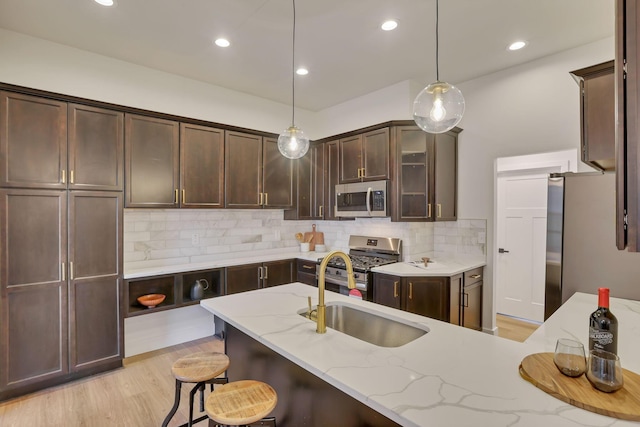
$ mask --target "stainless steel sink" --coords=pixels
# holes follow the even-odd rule
[[[416,324],[412,324],[371,311],[367,311],[355,306],[343,303],[336,303],[326,305],[326,326],[330,328],[380,347],[400,347],[424,335],[430,330],[426,327]],[[302,316],[309,318],[308,309],[304,309],[298,312]],[[312,311],[311,320],[313,320],[316,311]]]

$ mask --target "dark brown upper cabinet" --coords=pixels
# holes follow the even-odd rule
[[[0,156],[2,163],[1,183],[3,187],[43,188],[48,189],[65,189],[67,185],[67,103],[44,98],[2,91],[0,95]]]
[[[615,87],[614,60],[571,72],[579,85],[580,91],[580,113],[581,155],[582,161],[597,169],[605,171],[615,171]]]
[[[127,184],[126,199],[127,207],[143,207],[166,208],[176,207],[193,208],[224,208],[224,131],[216,128],[143,116],[126,115],[126,146]]]
[[[232,131],[226,131],[225,136],[225,207],[230,208],[278,208],[289,209],[293,207],[294,201],[294,168],[295,162],[281,155],[277,147],[277,139]]]
[[[126,194],[125,207],[144,207],[165,208],[178,207],[180,198],[179,185],[179,122],[172,121],[151,117],[129,114],[125,115],[125,164]]]
[[[313,219],[324,219],[325,211],[325,148],[323,144],[313,144],[309,149],[305,156],[295,161],[296,174],[297,178],[297,201],[296,203],[297,209],[286,210],[283,218],[304,220]]]
[[[225,136],[225,207],[230,208],[252,208],[257,209],[262,207],[264,197],[262,193],[261,177],[262,153],[262,137],[260,136],[230,131],[226,131]]]
[[[224,131],[209,127],[180,123],[180,206],[186,208],[198,207],[217,208],[224,208]]]
[[[389,179],[389,128],[381,128],[364,133],[340,139],[340,182],[343,183]]]
[[[122,191],[123,187],[123,114],[115,111],[52,100],[45,98],[0,91],[1,105],[1,123],[0,140],[2,164],[2,186],[27,188]]]
[[[277,138],[263,137],[263,154],[262,165],[263,201],[262,206],[265,208],[273,208],[292,209],[294,205],[294,168],[296,161],[285,157],[281,154],[277,146]]]
[[[395,166],[390,185],[391,215],[393,221],[455,221],[457,216],[457,136],[460,131],[458,128],[442,134],[428,134],[414,125],[393,127],[393,135],[391,145],[391,164]]]
[[[324,176],[325,182],[324,204],[325,208],[323,210],[325,220],[335,220],[339,219],[335,215],[335,205],[336,201],[335,186],[340,183],[340,158],[339,143],[338,139],[333,141],[329,141],[324,143],[325,172]]]
[[[616,26],[614,71],[615,75],[615,103],[616,125],[615,130],[616,148],[616,242],[618,249],[626,249],[631,252],[640,252],[640,86],[640,55],[638,51],[638,43],[640,39],[640,9],[635,1],[616,0],[615,5]]]

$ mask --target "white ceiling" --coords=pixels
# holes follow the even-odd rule
[[[92,0],[0,0],[0,27],[141,65],[287,104],[291,103],[291,65],[292,0],[118,0],[115,8],[100,7]],[[296,0],[297,23],[296,63],[310,69],[308,76],[296,77],[296,107],[317,111],[399,82],[414,79],[424,85],[435,80],[435,0]],[[440,79],[455,84],[564,50],[614,36],[614,0],[440,0]],[[530,45],[519,52],[507,52],[506,45],[517,39],[526,39]],[[399,21],[398,29],[390,32],[380,31],[380,24],[389,17]],[[233,43],[226,50],[215,46],[212,41],[222,35]]]

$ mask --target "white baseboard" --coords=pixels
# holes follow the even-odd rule
[[[196,305],[132,317],[125,319],[124,332],[125,336],[124,343],[125,357],[129,357],[206,337],[214,335],[214,316],[199,305]]]

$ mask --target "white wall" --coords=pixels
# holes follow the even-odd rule
[[[485,272],[486,283],[493,284],[493,255],[496,249],[493,242],[494,206],[494,163],[496,158],[580,148],[579,88],[568,72],[614,59],[614,39],[607,39],[457,85],[465,96],[466,110],[460,125],[464,130],[460,135],[458,164],[459,192],[458,202],[459,216],[465,218],[487,218],[487,268]],[[483,326],[488,328],[495,323],[493,286],[488,286],[484,293],[484,303]],[[581,164],[579,170],[591,170],[588,166]]]
[[[579,114],[578,87],[568,72],[612,59],[614,54],[614,40],[607,39],[466,82],[455,82],[466,98],[466,113],[460,125],[464,130],[459,139],[459,217],[487,219],[487,242],[488,266],[493,263],[493,182],[494,162],[497,158],[576,148],[579,144]],[[176,76],[0,29],[0,81],[8,83],[173,114],[278,133],[289,124],[290,106],[273,102]],[[416,82],[402,82],[320,112],[297,111],[298,123],[313,140],[387,120],[410,119],[412,101],[421,88]],[[493,325],[493,273],[489,267],[486,276],[484,325]]]
[[[10,31],[0,28],[0,82],[12,84],[138,108],[275,133],[279,133],[290,125],[291,106],[279,103],[144,67]],[[315,120],[312,114],[306,110],[296,109],[296,122],[311,138],[315,138],[313,126]]]

